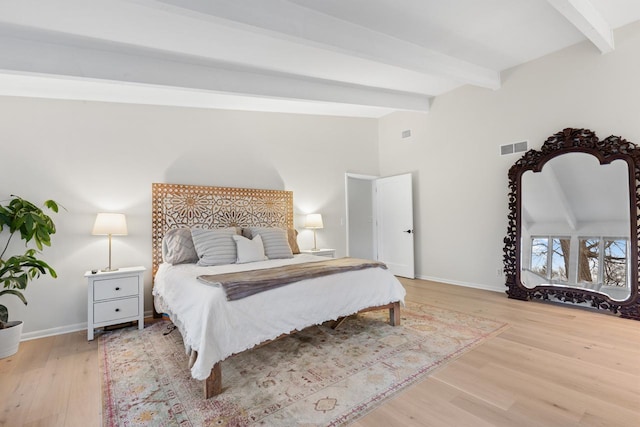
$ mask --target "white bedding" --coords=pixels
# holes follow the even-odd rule
[[[209,267],[200,267],[194,264],[171,265],[162,263],[156,273],[153,294],[157,311],[169,314],[171,319],[181,332],[187,350],[192,349],[198,351],[198,356],[191,370],[192,376],[200,381],[206,379],[215,363],[267,340],[274,339],[282,334],[355,313],[362,309],[398,301],[404,302],[405,290],[399,281],[387,270],[372,268],[305,280],[235,301],[227,301],[221,288],[199,282],[195,277],[205,274],[215,274],[273,267],[296,263],[327,260],[318,256],[302,254],[290,259],[269,260],[245,264],[234,264]]]

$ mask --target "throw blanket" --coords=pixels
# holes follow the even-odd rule
[[[346,257],[337,259],[330,259],[325,261],[311,262],[264,269],[213,275],[201,275],[196,278],[206,284],[221,286],[225,292],[228,301],[236,300],[293,283],[302,280],[325,276],[350,271],[372,268],[387,268],[385,264],[380,262]]]

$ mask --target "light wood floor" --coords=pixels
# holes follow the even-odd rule
[[[423,281],[403,279],[410,300],[495,319],[509,323],[510,328],[438,370],[425,380],[409,388],[357,422],[353,426],[444,426],[448,427],[517,426],[609,426],[613,427],[640,426],[640,323],[597,312],[551,304],[508,300],[504,294]],[[0,361],[0,426],[99,426],[101,421],[99,358],[96,341],[87,343],[85,331],[23,342],[17,355]]]

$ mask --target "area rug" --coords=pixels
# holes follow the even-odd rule
[[[100,336],[101,370],[103,381],[103,426],[335,426],[346,425],[367,413],[387,399],[449,361],[502,330],[506,325],[496,321],[422,304],[409,303],[402,311],[402,325],[394,328],[388,324],[388,311],[370,312],[349,318],[336,331],[325,325],[311,327],[269,344],[234,356],[222,362],[223,393],[211,399],[203,399],[203,383],[191,378],[181,336],[177,330],[167,334],[169,321],[159,321],[140,331],[130,328],[109,332]]]

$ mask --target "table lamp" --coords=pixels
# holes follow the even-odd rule
[[[92,235],[108,235],[109,249],[108,267],[100,271],[117,271],[117,268],[112,268],[111,259],[111,239],[112,235],[127,235],[127,228],[125,215],[118,213],[98,213],[94,225],[92,232]]]
[[[321,214],[308,214],[305,219],[304,226],[306,228],[313,229],[314,237],[314,246],[311,251],[318,251],[316,239],[316,229],[323,229],[323,222]]]

